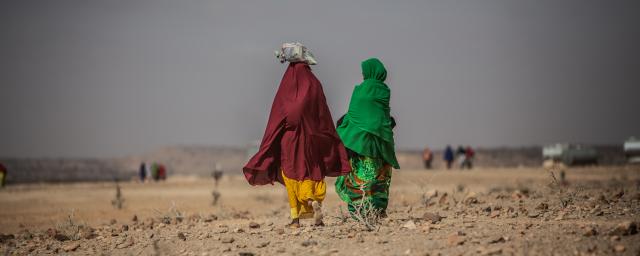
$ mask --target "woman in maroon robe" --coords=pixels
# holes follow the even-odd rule
[[[304,62],[295,62],[289,64],[274,100],[266,129],[258,152],[249,161],[242,170],[248,182],[252,185],[272,184],[276,181],[284,185],[287,189],[291,211],[292,222],[289,227],[299,227],[299,219],[313,215],[316,225],[322,225],[322,216],[320,212],[320,205],[326,192],[324,177],[329,176],[335,177],[349,173],[350,167],[345,149],[336,132],[330,112],[320,82],[311,71],[310,67]]]

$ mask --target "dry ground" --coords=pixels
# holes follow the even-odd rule
[[[241,176],[224,176],[219,185],[220,199],[216,206],[212,206],[213,179],[173,178],[164,183],[144,184],[133,182],[120,183],[125,208],[118,210],[111,203],[115,194],[115,183],[40,184],[11,186],[0,190],[0,253],[12,254],[149,255],[391,255],[548,255],[613,254],[640,255],[640,236],[635,225],[640,219],[640,166],[620,167],[576,168],[565,171],[568,184],[563,185],[558,171],[554,172],[557,182],[551,177],[550,172],[540,169],[478,169],[470,171],[434,171],[402,170],[393,173],[388,217],[380,222],[374,231],[365,231],[362,226],[340,213],[345,207],[330,186],[324,207],[326,227],[316,228],[310,226],[310,220],[304,220],[302,229],[285,229],[289,212],[284,189],[281,185],[250,187]],[[424,213],[432,213],[444,217],[440,222],[426,219]]]

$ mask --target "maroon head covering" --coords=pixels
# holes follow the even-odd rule
[[[281,167],[286,177],[301,181],[307,179],[318,181],[322,180],[325,176],[339,176],[350,172],[350,166],[345,149],[336,132],[330,112],[320,82],[311,71],[310,67],[304,63],[290,63],[286,71],[274,100],[266,129],[258,152],[249,161],[243,169],[246,178],[251,185],[273,184],[274,180],[283,183],[280,173]]]

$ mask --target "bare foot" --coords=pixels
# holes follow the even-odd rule
[[[313,200],[312,205],[314,212],[314,222],[316,226],[324,226],[324,224],[322,220],[323,218],[323,216],[320,203],[316,201],[314,201]]]

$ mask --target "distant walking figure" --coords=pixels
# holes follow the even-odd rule
[[[475,153],[471,147],[469,146],[468,145],[465,149],[465,161],[463,165],[463,167],[465,167],[468,169],[472,169],[473,167],[473,159],[475,155]]]
[[[433,156],[433,154],[431,150],[427,147],[423,150],[423,158],[425,169],[430,169],[433,167],[431,167]]]
[[[145,181],[147,172],[146,167],[146,163],[142,162],[140,165],[139,170],[139,177],[141,182],[143,182]]]
[[[5,186],[5,183],[7,175],[7,170],[5,166],[0,163],[0,188]]]
[[[390,89],[384,82],[387,75],[386,69],[378,59],[372,58],[361,63],[363,82],[355,87],[351,99],[348,111],[337,127],[337,131],[345,146],[350,152],[350,162],[352,171],[348,175],[338,177],[335,184],[336,190],[341,199],[345,201],[351,214],[363,215],[372,208],[378,214],[382,217],[386,216],[386,210],[388,205],[392,168],[400,169],[395,153],[393,133],[392,129],[395,122],[390,115]]]
[[[456,156],[458,160],[458,164],[460,169],[464,169],[466,161],[466,152],[462,145],[459,145],[456,152]]]
[[[454,153],[450,145],[447,145],[443,153],[443,158],[446,163],[447,169],[451,169],[452,163],[454,159]]]
[[[300,227],[299,219],[313,215],[316,225],[323,225],[320,207],[326,193],[326,184],[324,180],[326,176],[339,176],[348,173],[350,169],[346,151],[336,132],[320,81],[314,75],[306,62],[296,61],[290,63],[283,77],[273,103],[267,125],[259,150],[244,167],[243,172],[248,182],[252,185],[272,184],[278,182],[286,186],[290,206],[292,222],[288,226],[292,228]],[[299,48],[290,49],[283,47],[283,54],[301,52]],[[289,60],[286,55],[282,58]],[[302,48],[303,54],[306,49]]]

